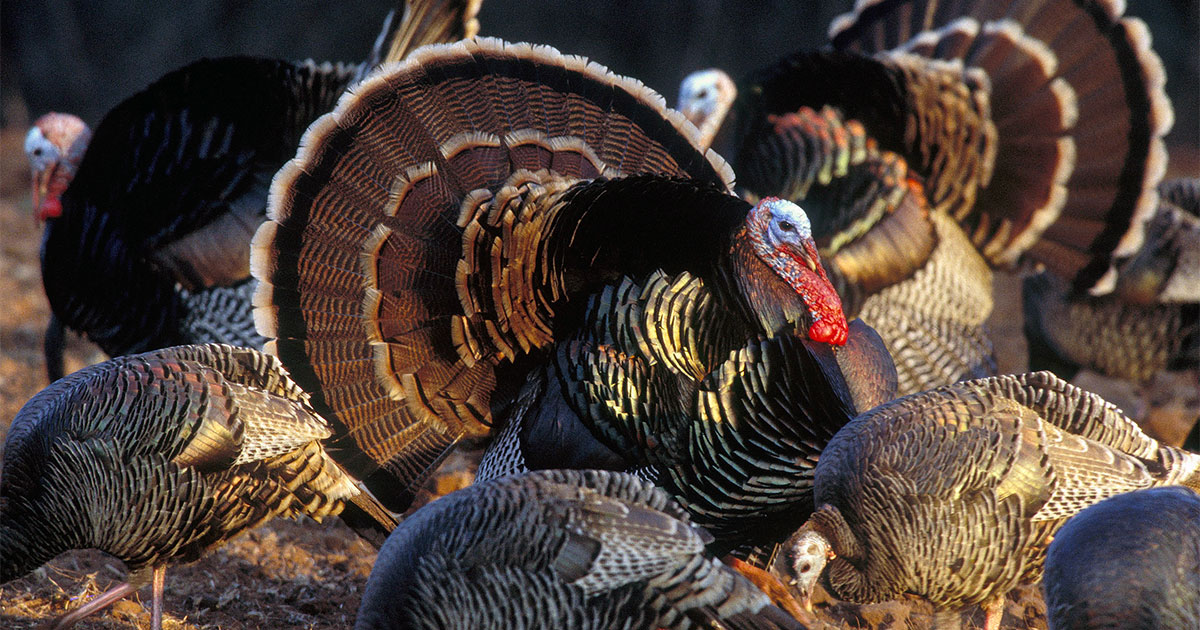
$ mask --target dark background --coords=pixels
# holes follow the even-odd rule
[[[268,0],[203,0],[189,3],[116,0],[4,0],[0,6],[0,88],[7,103],[3,113],[9,124],[22,124],[51,109],[75,112],[93,125],[112,106],[166,72],[205,56],[249,54],[295,59],[357,61],[364,58],[392,1],[336,2]],[[620,73],[637,77],[674,102],[679,82],[690,70],[720,65],[737,76],[793,50],[821,46],[831,17],[850,9],[852,0],[615,0],[608,2],[533,0],[485,0],[480,17],[482,34],[553,45],[564,52],[586,55]],[[1128,0],[1127,13],[1146,19],[1168,71],[1168,91],[1176,110],[1176,123],[1169,139],[1176,173],[1200,174],[1200,4],[1197,0]]]

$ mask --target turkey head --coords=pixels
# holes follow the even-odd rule
[[[25,140],[24,149],[32,171],[32,203],[35,215],[40,222],[61,216],[62,212],[61,196],[73,179],[91,137],[91,129],[79,118],[71,114],[52,112],[41,116],[30,129]]]

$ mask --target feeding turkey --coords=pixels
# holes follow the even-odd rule
[[[1129,628],[1156,630],[1200,628],[1200,495],[1182,486],[1141,490],[1111,497],[1077,513],[1058,531],[1046,554],[1044,581],[1049,630],[1091,630]]]
[[[630,475],[601,471],[540,471],[472,485],[420,509],[402,523],[381,549],[365,591],[355,627],[364,630],[411,628],[721,628],[804,628],[799,622],[770,604],[766,596],[740,574],[704,553],[710,535],[688,522],[688,515],[657,487]]]
[[[53,313],[44,345],[49,379],[62,377],[63,326],[81,333],[111,357],[186,343],[218,342],[260,348],[265,340],[253,330],[249,246],[254,231],[264,218],[271,177],[294,152],[305,128],[318,116],[330,110],[346,88],[380,63],[398,60],[421,44],[469,36],[478,31],[478,2],[407,2],[404,17],[393,29],[390,14],[369,60],[356,65],[287,61],[239,56],[197,61],[164,76],[110,110],[93,132],[73,114],[52,113],[38,119],[26,138],[25,150],[33,172],[35,215],[46,223],[41,257],[44,288]]]
[[[708,69],[689,76],[681,89],[680,109],[713,135],[713,145],[739,172],[739,188],[750,200],[769,195],[795,200],[807,209],[830,276],[841,293],[848,317],[860,317],[881,334],[896,360],[902,394],[997,373],[992,346],[982,326],[993,308],[992,268],[1008,268],[1022,259],[1042,263],[1078,290],[1107,291],[1111,263],[1137,250],[1143,239],[1142,225],[1158,204],[1155,188],[1166,166],[1163,138],[1173,122],[1161,64],[1142,21],[1123,15],[1123,2],[1070,0],[939,2],[935,0],[863,0],[831,24],[827,49],[793,54],[735,84],[722,72]]]
[[[1157,486],[1178,485],[1200,488],[1200,455],[1157,443],[1112,405],[1045,372],[966,381],[895,400],[862,415],[845,426],[825,447],[815,471],[816,512],[784,545],[774,567],[781,580],[794,584],[800,597],[808,597],[819,580],[841,599],[860,603],[879,602],[911,594],[930,600],[938,612],[935,620],[958,628],[961,609],[983,604],[989,630],[998,629],[1006,595],[1012,588],[1040,580],[1047,546],[1060,526],[1075,513],[1113,495]]]
[[[384,536],[396,521],[329,457],[321,442],[332,434],[327,422],[308,405],[308,399],[276,359],[253,350],[217,345],[175,347],[116,359],[82,369],[52,384],[28,401],[13,421],[5,441],[3,471],[0,477],[0,583],[21,577],[69,549],[97,548],[126,564],[127,580],[62,617],[54,627],[65,628],[153,582],[152,628],[160,630],[166,566],[194,560],[225,541],[278,516],[310,516],[317,519],[336,514],[350,500],[378,519],[374,527]]]

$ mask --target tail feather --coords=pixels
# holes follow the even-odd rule
[[[1026,252],[1081,289],[1110,292],[1113,274],[1106,274],[1114,258],[1131,255],[1143,242],[1142,224],[1158,204],[1155,186],[1165,172],[1166,156],[1162,138],[1172,125],[1173,115],[1164,90],[1165,77],[1161,61],[1151,49],[1149,33],[1140,19],[1123,17],[1124,3],[1113,0],[963,0],[955,3],[932,0],[864,0],[831,24],[830,35],[834,48],[870,54],[898,48],[936,58],[960,57],[968,66],[984,69],[991,84],[991,108],[1000,139],[992,183],[979,194],[977,222],[991,222],[971,231],[992,243],[983,249],[993,263],[1010,263]],[[963,40],[969,21],[981,26],[981,37],[968,48]],[[1071,227],[1049,228],[1057,220],[1073,222]],[[1043,149],[1031,152],[1029,143],[1040,139]],[[1029,168],[1032,154],[1038,169]]]
[[[447,43],[473,37],[479,33],[479,23],[476,17],[483,0],[405,0],[402,15],[397,25],[395,9],[389,11],[367,59],[360,65],[354,82],[361,81],[373,70],[383,65],[401,61],[417,48],[430,44]]]
[[[339,515],[343,521],[377,549],[381,547],[384,541],[399,523],[399,519],[389,511],[372,495],[364,489],[350,498]]]
[[[644,85],[547,47],[478,39],[419,49],[402,63],[372,76],[342,98],[337,109],[314,123],[302,140],[298,156],[276,175],[270,195],[269,221],[260,228],[252,244],[251,269],[261,281],[254,300],[256,324],[285,363],[334,425],[333,455],[387,506],[400,510],[449,448],[465,437],[487,433],[496,364],[543,346],[551,338],[554,307],[576,289],[562,278],[567,264],[555,248],[555,239],[607,243],[630,204],[599,204],[621,196],[619,192],[594,190],[566,196],[579,181],[642,174],[697,178],[687,192],[745,204],[726,194],[732,175],[720,158],[697,149],[694,129]],[[634,181],[627,186],[630,196],[656,184]],[[737,214],[724,205],[711,213],[722,220]],[[570,227],[586,217],[586,235],[577,237]],[[413,5],[409,20],[434,19]]]
[[[477,17],[483,0],[407,0],[400,24],[392,36],[383,63],[399,62],[415,49],[430,44],[456,41],[477,36],[480,26]]]

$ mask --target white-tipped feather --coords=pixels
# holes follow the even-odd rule
[[[269,281],[271,258],[271,251],[278,225],[272,221],[266,221],[260,225],[251,241],[250,262],[251,273],[258,281],[252,298],[253,314],[255,328],[260,336],[271,339],[277,336],[277,319],[276,310],[273,305],[273,287]]]
[[[1034,60],[1040,69],[1042,75],[1049,77],[1054,76],[1058,69],[1058,59],[1050,47],[1040,40],[1026,34],[1022,25],[1010,18],[986,23],[983,27],[983,34],[988,37],[1005,37],[1022,50],[1029,58]]]

